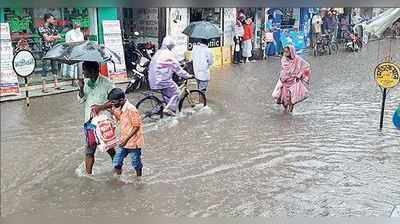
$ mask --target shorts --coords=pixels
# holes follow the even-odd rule
[[[113,160],[113,167],[116,169],[122,169],[123,164],[125,157],[129,154],[131,157],[132,167],[136,170],[142,170],[143,166],[141,159],[141,150],[140,148],[136,149],[120,148],[119,148],[116,153]]]
[[[205,94],[207,92],[208,86],[208,81],[197,80],[198,89]]]

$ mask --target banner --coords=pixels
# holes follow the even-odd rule
[[[125,59],[122,39],[121,32],[120,24],[119,20],[103,20],[104,40],[104,45],[108,48],[116,53],[120,56],[121,62],[120,64],[107,63],[108,72],[108,76],[110,80],[115,81],[127,81],[127,72],[125,63]]]
[[[236,15],[236,8],[224,8],[224,46],[226,47],[233,46],[233,38],[235,33]]]
[[[184,34],[182,33],[185,28],[189,25],[188,21],[189,21],[188,13],[189,13],[188,8],[170,8],[169,11],[169,16],[167,16],[167,21],[166,21],[169,26],[168,33],[174,40],[176,45],[173,50],[173,51],[176,55],[178,60],[181,60],[185,58],[185,52],[187,51],[188,45],[188,37]]]
[[[0,23],[0,81],[0,97],[4,96],[13,95],[19,95],[20,92],[19,87],[18,78],[16,74],[13,69],[12,63],[13,57],[13,51],[10,34],[10,28],[8,23]]]
[[[220,48],[221,46],[221,38],[213,38],[208,40],[208,47],[211,48]],[[200,44],[200,39],[193,38],[189,38],[189,40],[187,50],[191,51],[192,50],[194,45],[196,45]]]

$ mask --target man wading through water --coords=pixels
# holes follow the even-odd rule
[[[113,105],[107,100],[108,95],[114,87],[114,84],[107,79],[99,75],[99,64],[96,62],[91,62],[85,61],[82,66],[84,76],[89,80],[84,81],[82,78],[78,80],[79,89],[79,93],[78,95],[80,103],[85,103],[85,123],[91,118],[92,114],[97,114],[101,111],[111,107]],[[86,146],[85,154],[86,154],[85,162],[86,174],[91,175],[95,159],[94,156],[96,148],[92,149]],[[112,160],[114,158],[115,152],[114,148],[107,151]]]

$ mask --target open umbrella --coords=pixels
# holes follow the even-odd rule
[[[222,33],[218,26],[215,25],[209,22],[203,21],[199,21],[201,22],[193,22],[189,24],[190,25],[186,27],[183,32],[185,34],[191,38],[204,39],[210,39],[217,38],[221,37]]]
[[[69,64],[69,65],[84,61],[93,61],[101,63],[111,62],[114,63],[121,63],[121,59],[116,53],[109,49],[103,46],[93,42],[87,41],[82,42],[76,42],[59,44],[50,49],[42,59],[57,61],[65,64]]]

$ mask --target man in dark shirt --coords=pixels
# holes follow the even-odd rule
[[[337,36],[338,22],[335,15],[330,11],[329,11],[325,17],[323,19],[324,33],[329,34],[329,33],[333,33],[333,40],[335,40],[336,34]]]
[[[58,33],[58,32],[54,24],[55,24],[55,20],[53,15],[49,13],[44,15],[44,25],[38,28],[40,36],[41,34],[42,40],[42,50],[43,56],[50,50],[61,37]],[[58,64],[54,61],[43,60],[42,62],[43,74],[42,72],[43,81],[42,92],[47,92],[46,87],[46,83],[44,78],[46,77],[50,70],[51,68],[51,71],[55,77],[55,89],[61,89],[58,85],[57,76]]]

